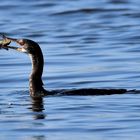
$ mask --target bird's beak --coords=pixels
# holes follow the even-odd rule
[[[18,39],[6,37],[7,36],[3,36],[4,39],[7,39],[11,41],[12,42],[14,42],[21,46],[21,44],[20,44]],[[27,52],[23,47],[20,47],[16,48],[17,51],[27,53]]]
[[[16,44],[18,40],[13,38],[6,37],[5,39],[7,39],[13,42],[16,42]]]

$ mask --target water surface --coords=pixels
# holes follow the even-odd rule
[[[43,77],[44,84],[47,89],[54,89],[89,88],[113,88],[140,89],[140,45],[140,8],[139,10],[140,1],[136,0],[90,0],[86,1],[80,0],[59,0],[45,0],[37,1],[31,0],[27,2],[20,0],[1,0],[0,9],[0,32],[5,33],[11,37],[22,38],[28,38],[34,40],[39,43],[43,51],[45,62]],[[0,135],[2,140],[17,139],[23,139],[44,140],[48,139],[53,140],[85,139],[92,140],[108,140],[112,139],[135,140],[139,139],[140,124],[139,103],[140,98],[139,95],[129,94],[123,95],[75,97],[47,97],[39,101],[34,101],[29,97],[28,86],[28,78],[31,68],[31,64],[27,55],[13,51],[0,50],[0,127]]]

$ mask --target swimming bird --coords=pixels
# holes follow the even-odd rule
[[[20,46],[18,47],[14,47],[6,46],[9,48],[14,49],[20,52],[27,53],[30,57],[32,65],[32,69],[29,80],[29,84],[30,96],[33,97],[41,97],[49,95],[58,95],[56,94],[63,95],[81,95],[85,96],[90,95],[103,95],[118,94],[122,94],[128,91],[125,89],[96,89],[92,88],[88,89],[73,89],[69,90],[65,89],[59,90],[51,90],[53,91],[46,90],[44,89],[43,84],[42,77],[44,64],[44,60],[42,51],[38,43],[32,40],[26,39],[17,39],[6,37],[4,38],[11,40],[9,41],[15,42]]]

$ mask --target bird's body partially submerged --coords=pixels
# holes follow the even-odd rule
[[[128,91],[124,89],[81,89],[63,90],[58,90],[48,91],[43,88],[42,76],[44,63],[43,54],[41,49],[39,45],[35,42],[31,40],[25,39],[18,39],[20,40],[9,38],[5,38],[8,39],[11,41],[13,41],[20,45],[21,47],[18,48],[14,47],[17,51],[24,52],[28,54],[30,56],[32,64],[32,70],[30,75],[29,82],[30,93],[31,97],[42,97],[48,95],[60,94],[61,95],[85,95],[83,96],[92,95],[103,95],[118,94],[122,94]]]

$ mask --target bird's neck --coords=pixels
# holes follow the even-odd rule
[[[44,90],[43,87],[42,77],[44,62],[42,51],[40,49],[40,52],[35,53],[37,54],[30,55],[31,60],[32,64],[32,71],[30,77],[29,84],[30,90],[30,94],[33,96],[37,94],[39,94]]]

